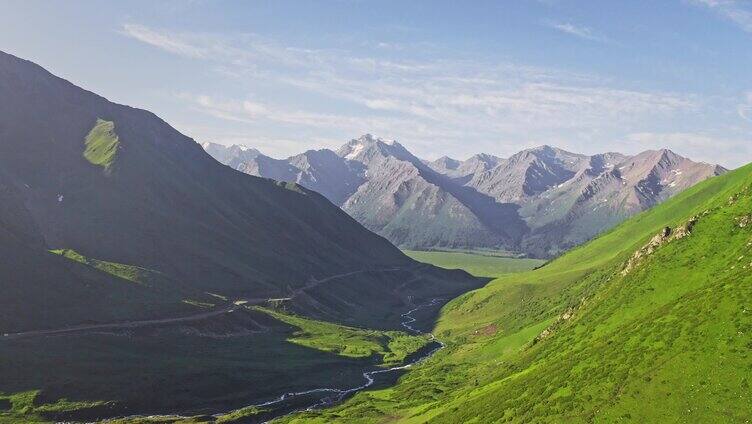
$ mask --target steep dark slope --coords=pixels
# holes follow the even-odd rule
[[[87,258],[141,267],[161,274],[191,291],[216,293],[231,299],[250,298],[288,297],[311,280],[357,271],[415,267],[415,263],[379,236],[370,233],[325,198],[297,185],[248,176],[216,163],[196,142],[181,134],[152,113],[112,103],[56,77],[35,64],[0,53],[0,166],[7,186],[14,186],[14,204],[22,205],[29,215],[15,229],[31,236],[40,255],[47,249],[72,249]],[[383,302],[386,310],[409,294],[421,298],[442,293],[413,292],[406,287]],[[30,287],[18,286],[19,294],[12,302],[31,306],[36,301]],[[475,283],[460,275],[454,291]],[[378,283],[390,288],[400,284],[386,275]],[[383,321],[383,325],[396,325],[397,311],[391,321]],[[353,322],[358,322],[357,311],[350,311]],[[348,283],[359,285],[357,274]]]
[[[2,279],[3,301],[0,310],[0,333],[21,331],[60,326],[71,323],[90,323],[97,320],[113,322],[131,319],[150,319],[168,315],[181,315],[189,313],[195,309],[183,301],[208,301],[210,297],[204,293],[178,284],[165,277],[157,275],[138,280],[123,278],[124,274],[116,275],[76,262],[47,251],[44,240],[31,215],[25,207],[22,193],[0,172],[0,259],[0,275]],[[134,270],[128,267],[118,267],[122,270]]]

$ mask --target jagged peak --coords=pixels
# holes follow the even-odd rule
[[[539,159],[542,157],[553,157],[558,155],[581,156],[550,145],[542,145],[536,147],[525,149],[511,156],[510,160],[514,161]]]
[[[663,148],[656,150],[651,150],[647,151],[650,155],[650,156],[659,160],[682,160],[685,158],[680,155],[667,148]]]
[[[336,156],[336,152],[330,149],[326,148],[321,148],[323,149],[309,149],[299,155],[312,156]]]
[[[394,139],[386,139],[379,137],[377,137],[369,133],[367,133],[356,139],[352,139],[348,144],[352,144],[350,145],[361,143],[375,144],[380,143],[391,146],[398,145],[400,144]]]
[[[445,155],[431,162],[437,164],[441,163],[445,163],[450,164],[448,163],[454,164],[458,164],[461,162],[458,160]]]
[[[716,175],[721,175],[728,172],[730,171],[726,168],[720,165],[714,165],[703,162],[702,163],[713,167],[713,173]]]
[[[206,150],[211,148],[216,149],[228,150],[232,150],[244,152],[249,151],[254,152],[258,152],[258,150],[249,146],[241,144],[237,144],[227,145],[208,141],[206,142],[200,143],[201,147]]]
[[[534,152],[550,152],[558,150],[560,150],[550,145],[544,144],[526,150],[528,150]]]
[[[466,162],[475,161],[479,161],[489,163],[495,163],[500,161],[504,159],[502,158],[491,154],[483,153],[479,153],[472,156],[465,161]]]
[[[353,139],[339,149],[336,153],[340,156],[350,160],[354,159],[362,153],[371,151],[376,148],[382,155],[393,155],[403,157],[412,156],[411,153],[395,140],[391,139],[384,139],[380,137],[376,137],[369,133],[367,133],[356,139]]]

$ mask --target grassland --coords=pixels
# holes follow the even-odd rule
[[[36,401],[40,391],[34,391],[22,392],[9,395],[0,394],[0,423],[5,424],[18,423],[22,422],[27,423],[41,423],[50,422],[44,416],[44,414],[53,413],[61,413],[104,406],[106,402],[73,402],[61,399],[53,403],[40,404]]]
[[[92,164],[103,167],[108,172],[114,162],[119,145],[119,138],[114,129],[114,122],[97,119],[96,124],[85,138],[85,149],[83,155]]]
[[[404,250],[405,254],[420,262],[429,263],[445,269],[462,269],[477,277],[498,277],[505,274],[528,271],[544,264],[545,260],[520,258],[498,255],[488,251],[422,251]]]
[[[379,331],[350,327],[288,314],[265,308],[255,308],[268,314],[280,321],[298,328],[287,341],[295,344],[345,357],[356,358],[368,358],[375,355],[379,357],[382,365],[390,366],[402,363],[408,355],[415,352],[425,345],[429,340],[427,336],[413,336],[400,331]]]
[[[92,267],[101,271],[123,279],[138,284],[147,284],[151,280],[158,278],[158,273],[140,267],[89,258],[84,256],[72,249],[57,249],[49,251],[73,261]]]
[[[445,307],[434,332],[449,346],[401,379],[395,387],[360,393],[341,407],[282,418],[281,422],[384,422],[449,422],[746,422],[752,414],[752,399],[749,388],[752,377],[752,232],[752,165],[723,176],[708,180],[669,201],[626,222],[610,232],[535,271],[502,276],[485,287],[455,299]],[[667,225],[675,231],[694,217],[699,218],[688,236],[664,242],[653,254],[643,257],[632,271],[623,274],[627,260]]]

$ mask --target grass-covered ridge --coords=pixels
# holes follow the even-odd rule
[[[154,271],[135,266],[100,260],[87,257],[71,249],[55,249],[50,252],[66,258],[92,267],[117,277],[139,284],[148,284],[149,280],[155,278],[159,275]]]
[[[85,149],[83,155],[90,163],[102,167],[107,171],[109,171],[116,158],[117,151],[119,147],[119,138],[115,131],[115,127],[114,122],[97,119],[96,125],[90,131],[85,138]]]
[[[713,178],[626,222],[606,234],[535,271],[503,276],[485,287],[455,299],[445,307],[435,333],[449,346],[424,365],[410,372],[393,388],[359,394],[340,408],[283,419],[292,422],[382,422],[386,415],[394,422],[743,422],[752,416],[752,399],[749,387],[752,380],[752,222],[752,165],[722,176]],[[629,258],[667,225],[675,231],[694,217],[698,218],[689,236],[664,242],[627,274],[622,273]]]

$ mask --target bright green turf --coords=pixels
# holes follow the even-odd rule
[[[416,260],[421,262],[428,263],[447,269],[462,269],[477,277],[497,277],[505,274],[532,270],[532,269],[545,263],[545,260],[497,256],[487,252],[460,252],[438,251],[421,251],[405,250],[404,253]]]
[[[264,308],[255,308],[256,310],[269,314],[278,320],[298,328],[288,341],[302,346],[351,358],[368,358],[375,355],[381,358],[382,364],[386,366],[399,364],[410,354],[418,350],[428,342],[427,336],[413,336],[400,331],[384,331],[370,330],[339,325],[323,321],[309,319]]]
[[[283,418],[282,422],[447,422],[747,422],[752,415],[752,246],[752,225],[739,227],[737,219],[752,214],[752,164],[726,175],[708,180],[653,209],[634,217],[601,237],[569,253],[538,270],[503,276],[485,287],[455,299],[445,307],[435,332],[449,346],[423,365],[412,370],[393,388],[360,393],[340,407]],[[664,226],[677,227],[694,215],[702,215],[690,236],[664,245],[625,276],[620,275],[626,260]],[[534,338],[549,326],[552,334],[535,344]],[[574,311],[571,320],[557,320],[567,309]]]
[[[119,145],[119,139],[114,130],[114,122],[97,119],[97,123],[88,134],[85,139],[85,149],[83,155],[92,164],[103,167],[105,170],[109,170],[114,161]]]
[[[0,401],[6,407],[0,407],[0,423],[41,423],[50,421],[41,416],[44,413],[68,411],[91,408],[104,405],[104,402],[73,402],[63,399],[53,403],[46,403],[39,405],[35,401],[39,393],[37,390],[7,395],[0,393]]]
[[[137,284],[146,284],[150,279],[154,278],[157,272],[135,266],[128,265],[89,258],[84,256],[72,249],[56,249],[49,252],[57,254],[66,258],[92,267],[112,275]]]

